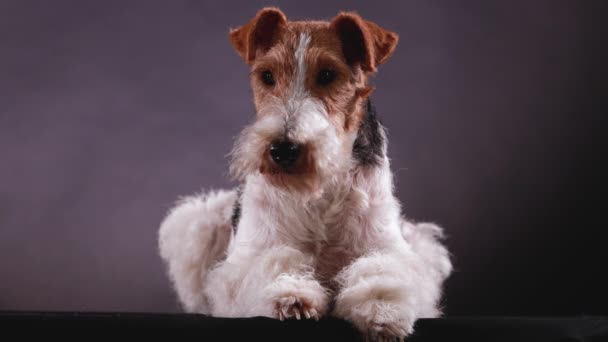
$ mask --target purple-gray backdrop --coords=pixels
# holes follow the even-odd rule
[[[226,38],[228,29],[246,22],[264,4],[278,4],[291,19],[330,19],[340,10],[352,9],[402,36],[396,53],[373,80],[378,87],[373,97],[390,136],[389,152],[396,175],[397,190],[407,216],[417,220],[432,220],[444,226],[449,237],[448,244],[455,256],[456,274],[447,282],[447,314],[551,314],[606,313],[606,281],[598,278],[607,253],[596,236],[601,224],[596,182],[603,178],[598,162],[605,151],[598,147],[601,117],[597,69],[605,55],[599,48],[605,38],[599,25],[601,1],[330,1],[271,2],[249,1],[6,1],[0,2],[0,310],[177,311],[178,307],[157,252],[157,228],[163,216],[176,197],[205,189],[234,186],[226,178],[227,158],[233,138],[254,115],[246,68]]]

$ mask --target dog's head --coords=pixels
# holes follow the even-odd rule
[[[244,25],[230,31],[230,39],[235,49],[251,68],[250,76],[256,110],[256,121],[245,129],[236,141],[232,154],[231,173],[240,178],[259,172],[273,185],[290,191],[317,192],[353,165],[353,146],[365,112],[365,102],[373,90],[367,83],[369,75],[390,57],[398,41],[398,35],[388,31],[354,13],[341,13],[330,21],[288,21],[285,15],[277,8],[263,8],[254,18]]]

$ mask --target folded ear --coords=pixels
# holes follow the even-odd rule
[[[230,38],[234,47],[241,57],[249,64],[258,56],[268,51],[276,41],[277,33],[286,26],[287,20],[286,16],[278,8],[268,7],[259,11],[254,18],[244,25],[235,29],[230,29]]]
[[[373,22],[362,19],[360,16],[354,13],[342,12],[331,21],[330,27],[336,31],[342,42],[342,48],[347,62],[351,65],[359,64],[364,71],[369,72],[376,72],[377,66],[385,62],[392,54],[398,42],[398,34],[385,30]]]

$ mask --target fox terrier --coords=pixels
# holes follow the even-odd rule
[[[278,8],[263,8],[248,23],[229,31],[230,40],[237,52],[251,68],[250,81],[253,90],[256,118],[238,137],[231,152],[230,172],[242,184],[231,190],[218,190],[181,198],[166,215],[159,228],[159,250],[173,286],[184,311],[222,317],[243,317],[264,316],[279,319],[316,319],[328,315],[349,321],[371,340],[401,339],[412,333],[416,319],[441,316],[442,286],[452,270],[449,252],[443,244],[442,228],[430,223],[415,223],[403,217],[399,201],[395,196],[387,149],[387,136],[369,99],[373,89],[367,79],[393,54],[399,36],[352,12],[342,12],[330,21],[289,21]]]

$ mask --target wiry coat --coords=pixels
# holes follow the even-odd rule
[[[443,282],[452,270],[448,250],[441,244],[442,230],[435,225],[427,223],[416,224],[404,218],[394,192],[392,174],[388,157],[386,134],[368,98],[370,92],[357,92],[365,83],[355,77],[351,81],[354,107],[336,105],[304,86],[312,64],[306,64],[308,53],[321,40],[310,37],[317,32],[296,24],[291,43],[261,53],[279,54],[278,48],[294,52],[291,60],[290,83],[282,90],[285,94],[269,94],[266,88],[258,95],[258,120],[245,129],[235,144],[231,171],[244,181],[239,189],[214,191],[182,199],[169,213],[161,225],[159,239],[160,251],[179,299],[186,311],[228,317],[266,316],[283,319],[319,317],[330,314],[350,321],[371,337],[395,337],[410,334],[417,318],[439,316]],[[278,136],[300,143],[305,147],[305,159],[299,167],[300,173],[282,173],[273,169],[265,157],[269,141]],[[271,16],[281,23],[282,13],[270,8]],[[332,22],[328,31],[344,24]],[[243,58],[254,58],[244,49]],[[357,71],[366,68],[360,61]],[[357,125],[348,124],[356,116]]]

